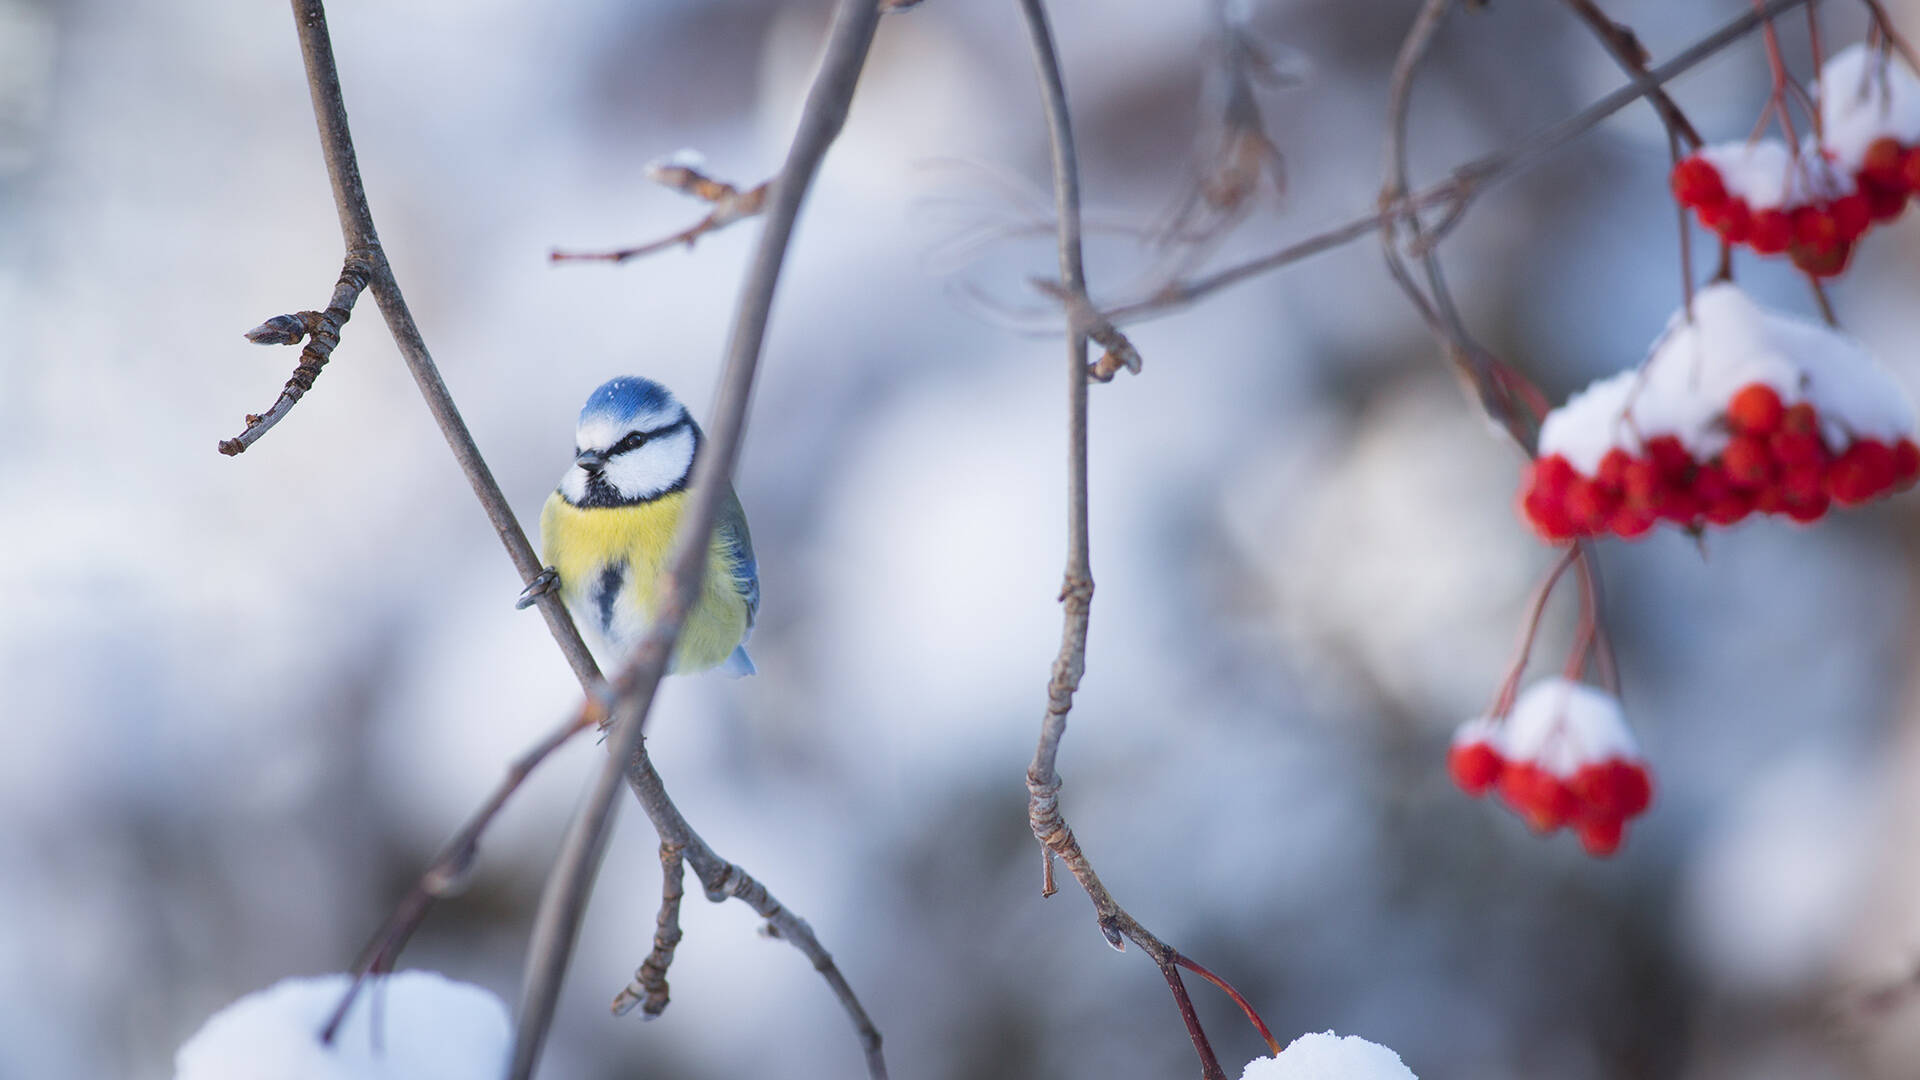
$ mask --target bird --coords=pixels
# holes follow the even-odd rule
[[[610,379],[593,392],[578,415],[574,459],[543,507],[540,522],[544,570],[522,595],[518,607],[530,606],[541,593],[557,590],[576,621],[613,654],[624,659],[640,643],[657,609],[656,585],[680,519],[694,463],[705,441],[698,423],[666,387],[650,379],[628,375]],[[687,673],[716,669],[736,677],[755,673],[745,646],[759,608],[760,587],[747,519],[731,483],[726,483],[718,509],[702,589],[683,625],[668,672]]]

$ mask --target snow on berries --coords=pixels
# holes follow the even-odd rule
[[[1874,224],[1898,217],[1910,197],[1920,192],[1920,77],[1882,51],[1857,45],[1838,53],[1823,67],[1816,89],[1820,115],[1819,132],[1796,147],[1773,137],[1704,147],[1676,165],[1670,180],[1675,199],[1727,243],[1746,246],[1763,255],[1788,254],[1797,267],[1814,276],[1834,276],[1846,269],[1855,244]]]
[[[1652,798],[1651,777],[1616,698],[1592,686],[1557,677],[1539,681],[1520,694],[1505,717],[1482,717],[1468,721],[1456,731],[1448,756],[1448,770],[1458,787],[1476,798],[1493,791],[1535,831],[1546,833],[1570,827],[1591,855],[1612,855],[1622,843],[1626,821],[1646,811]]]
[[[1754,513],[1784,515],[1802,523],[1821,519],[1833,505],[1855,506],[1911,486],[1920,475],[1914,406],[1899,385],[1856,340],[1827,327],[1760,308],[1733,284],[1720,282],[1696,294],[1689,322],[1686,309],[1677,312],[1643,364],[1590,385],[1544,418],[1537,457],[1522,481],[1521,511],[1538,534],[1552,542],[1604,534],[1637,539],[1662,521],[1691,529],[1734,525]]]

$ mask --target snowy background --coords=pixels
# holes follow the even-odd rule
[[[1670,531],[1602,555],[1629,711],[1657,773],[1657,803],[1615,860],[1599,863],[1450,788],[1440,763],[1451,728],[1490,700],[1547,552],[1512,513],[1520,461],[1472,412],[1366,240],[1133,330],[1148,368],[1093,392],[1094,619],[1087,678],[1062,755],[1067,814],[1109,885],[1143,921],[1247,991],[1282,1038],[1328,1028],[1391,1045],[1422,1078],[1912,1077],[1920,1064],[1920,1002],[1862,1019],[1834,1004],[1920,959],[1920,497],[1838,516],[1810,531],[1769,520],[1696,545]],[[221,1005],[289,976],[340,970],[513,755],[572,707],[578,692],[433,426],[368,300],[310,398],[241,459],[213,450],[276,395],[296,356],[241,340],[263,317],[324,302],[342,254],[289,13],[277,4],[0,0],[0,1028],[0,1078],[169,1077],[173,1050]],[[1045,132],[1014,5],[936,0],[885,22],[851,119],[804,217],[779,300],[739,479],[765,581],[755,680],[677,680],[656,710],[655,760],[694,825],[810,920],[876,1016],[898,1078],[1190,1076],[1192,1051],[1152,966],[1108,951],[1074,889],[1043,903],[1022,788],[1059,625],[1063,421],[1059,343],[984,317],[928,264],[953,237],[952,200],[994,205],[1005,178],[1044,191]],[[826,0],[339,3],[330,15],[373,213],[427,339],[504,489],[528,524],[568,461],[573,414],[592,386],[621,371],[658,377],[704,412],[753,225],[621,269],[549,267],[547,250],[647,240],[694,220],[701,208],[642,179],[648,159],[695,145],[721,176],[755,183],[779,163],[825,21]],[[1679,300],[1664,136],[1639,106],[1485,196],[1445,251],[1473,328],[1556,397],[1637,359]],[[607,1014],[650,940],[659,877],[650,829],[627,807],[589,914],[543,1075],[847,1077],[860,1059],[837,1005],[797,952],[759,937],[747,909],[688,898],[669,1012],[652,1025]],[[1185,185],[1208,87],[1206,3],[1055,3],[1092,215],[1151,222]],[[1292,183],[1239,230],[1225,254],[1262,252],[1365,209],[1377,188],[1386,75],[1412,0],[1256,2],[1256,31],[1307,76],[1262,98]],[[1445,28],[1414,114],[1416,171],[1427,177],[1578,108],[1623,80],[1559,4],[1499,4]],[[437,910],[404,960],[513,997],[537,890],[597,750],[582,742],[549,763],[488,836],[472,890]],[[1909,390],[1920,388],[1920,212],[1869,238],[1834,302]],[[1709,139],[1743,136],[1766,93],[1757,40],[1677,84]],[[1747,5],[1611,3],[1665,57]],[[960,279],[1005,298],[1054,265],[1045,244],[1005,243]],[[1227,1062],[1266,1053],[1229,1004],[1202,986],[1195,994]],[[1780,267],[1744,260],[1740,281],[1762,299],[1808,313],[1805,288]],[[1134,280],[1146,258],[1110,237],[1090,257],[1095,292]],[[1860,37],[1854,6],[1828,3],[1829,43]],[[1556,664],[1571,610],[1555,609],[1542,665]],[[1919,36],[1920,3],[1894,11]]]

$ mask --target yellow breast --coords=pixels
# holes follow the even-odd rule
[[[657,610],[656,584],[686,496],[677,491],[648,502],[624,507],[575,508],[556,491],[548,500],[541,515],[543,559],[558,572],[562,597],[583,629],[601,638],[622,663],[636,645]],[[709,546],[709,560],[700,597],[686,622],[670,669],[674,671],[701,671],[720,665],[740,643],[748,628],[747,604],[732,583],[732,557],[717,535]]]

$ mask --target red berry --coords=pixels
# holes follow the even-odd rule
[[[1830,499],[1823,490],[1812,497],[1804,500],[1796,501],[1789,494],[1785,512],[1790,518],[1803,524],[1813,522],[1824,516],[1830,508]]]
[[[1886,189],[1897,189],[1903,187],[1902,169],[1904,152],[1898,141],[1890,137],[1882,137],[1875,140],[1867,147],[1859,169],[1859,176],[1875,187]]]
[[[1670,483],[1679,482],[1684,484],[1687,473],[1694,464],[1690,454],[1676,436],[1665,435],[1647,439],[1646,448],[1647,459],[1653,462],[1658,472]]]
[[[1886,222],[1898,217],[1904,208],[1910,192],[1902,181],[1899,185],[1891,187],[1870,186],[1864,189],[1868,202],[1871,218],[1876,222]]]
[[[1920,145],[1906,150],[1902,158],[1901,179],[1907,192],[1920,192]]]
[[[1822,463],[1826,456],[1826,448],[1819,434],[1817,414],[1811,405],[1802,402],[1785,410],[1780,427],[1768,439],[1771,456],[1783,467]]]
[[[1765,486],[1774,475],[1774,460],[1767,441],[1757,434],[1744,434],[1733,437],[1720,459],[1728,480],[1741,487],[1755,489]],[[1791,437],[1776,434],[1776,437]]]
[[[1902,439],[1893,447],[1892,454],[1894,480],[1893,485],[1895,490],[1902,490],[1914,484],[1916,479],[1920,479],[1920,447],[1910,440]]]
[[[1832,464],[1825,477],[1825,492],[1843,506],[1853,506],[1867,502],[1884,492],[1894,482],[1895,468],[1893,451],[1884,444],[1869,439],[1856,441]]]
[[[1529,467],[1530,483],[1534,489],[1547,491],[1557,495],[1564,493],[1568,485],[1579,474],[1561,454],[1551,454],[1536,461]]]
[[[1621,486],[1624,505],[1638,509],[1657,510],[1664,495],[1665,484],[1655,464],[1650,459],[1633,459],[1625,469]]]
[[[1604,532],[1618,501],[1618,493],[1584,477],[1578,477],[1569,484],[1565,498],[1565,506],[1569,520],[1582,532],[1590,534]]]
[[[1704,505],[1695,492],[1688,488],[1669,488],[1657,510],[1659,517],[1683,526],[1691,526],[1704,510]]]
[[[1779,428],[1785,410],[1777,392],[1767,384],[1755,383],[1742,388],[1730,400],[1727,412],[1729,422],[1736,430],[1764,436]]]
[[[1528,762],[1510,762],[1503,771],[1499,781],[1501,797],[1537,832],[1550,832],[1566,824],[1577,808],[1576,801],[1570,789],[1554,775],[1536,764]]]
[[[1715,209],[1715,222],[1713,226],[1728,243],[1738,244],[1745,242],[1751,233],[1752,215],[1750,208],[1742,199],[1735,197],[1727,200]],[[1700,213],[1707,213],[1704,207]]]
[[[1851,244],[1867,231],[1872,221],[1872,211],[1867,196],[1857,191],[1832,202],[1831,213],[1840,241]]]
[[[1624,826],[1620,819],[1590,819],[1581,822],[1577,827],[1577,833],[1584,850],[1597,857],[1607,857],[1616,853],[1622,843]]]
[[[1701,207],[1717,205],[1727,198],[1724,184],[1716,168],[1706,160],[1695,156],[1681,161],[1673,170],[1670,181],[1674,195],[1682,206]]]
[[[1824,206],[1810,205],[1800,207],[1793,212],[1792,221],[1795,245],[1817,252],[1823,252],[1836,248],[1840,242],[1840,232],[1830,209]]]
[[[1753,492],[1736,489],[1730,489],[1724,496],[1708,504],[1705,512],[1708,520],[1717,525],[1728,526],[1738,523],[1754,510],[1756,501]]]
[[[1783,411],[1780,429],[1794,433],[1818,435],[1819,430],[1819,420],[1817,411],[1811,403],[1801,402],[1789,407]]]
[[[1595,482],[1617,494],[1622,490],[1626,470],[1633,460],[1622,448],[1612,448],[1604,455],[1595,473]]]
[[[1498,753],[1486,742],[1475,741],[1455,744],[1448,751],[1447,768],[1455,784],[1470,796],[1480,797],[1499,779],[1505,763]]]
[[[1851,258],[1852,244],[1836,242],[1833,246],[1817,249],[1797,244],[1789,249],[1790,258],[1796,267],[1815,277],[1834,277],[1844,272]]]
[[[1758,254],[1775,255],[1786,251],[1794,239],[1794,230],[1792,219],[1783,211],[1776,208],[1771,208],[1755,212],[1752,217],[1747,241]]]
[[[1654,511],[1645,507],[1638,507],[1622,504],[1612,515],[1609,521],[1610,531],[1622,538],[1630,540],[1640,538],[1649,532],[1657,521],[1657,517]]]

